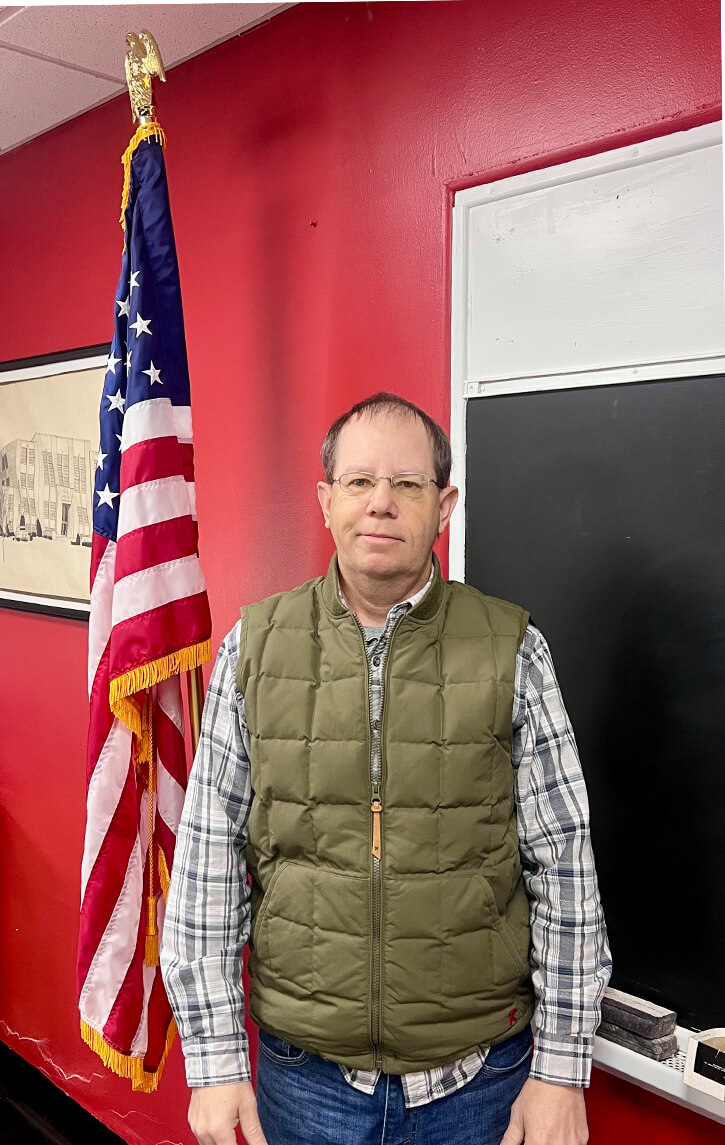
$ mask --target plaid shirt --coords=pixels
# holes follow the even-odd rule
[[[536,998],[532,1078],[573,1086],[589,1085],[594,1032],[599,1024],[601,998],[610,976],[611,964],[588,830],[588,802],[573,733],[559,690],[548,646],[539,630],[530,624],[517,654],[512,749],[519,842],[524,882],[530,899],[532,938],[531,969]],[[207,692],[200,741],[190,779],[179,832],[164,926],[161,960],[165,983],[181,1034],[189,1086],[197,1087],[251,1079],[241,974],[243,948],[249,937],[251,916],[245,854],[251,799],[249,740],[242,697],[235,685],[241,620],[222,642]],[[486,1048],[446,1066],[402,1075],[406,1107],[419,1106],[458,1090],[476,1075],[486,1059]],[[414,606],[428,588],[391,609],[384,629],[365,629],[374,719],[382,704],[382,666],[396,616]],[[357,1089],[372,1094],[381,1072],[351,1069],[339,1063],[345,1079]],[[377,745],[373,737],[373,770]]]

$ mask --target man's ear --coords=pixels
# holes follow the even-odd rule
[[[330,507],[332,495],[332,485],[320,480],[317,484],[317,490],[318,498],[323,514],[325,528],[330,529]]]
[[[459,493],[458,487],[449,486],[440,492],[440,522],[438,530],[439,535],[443,532],[448,524],[458,499]]]

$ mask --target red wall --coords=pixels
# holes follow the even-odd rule
[[[330,549],[316,508],[317,451],[326,427],[337,413],[376,388],[388,387],[418,401],[445,422],[449,403],[449,222],[452,189],[719,119],[718,0],[463,0],[457,3],[312,4],[295,7],[270,23],[173,71],[159,96],[184,295],[192,381],[201,543],[218,644],[242,602],[301,581],[322,569]],[[82,1045],[77,1032],[74,967],[84,809],[86,625],[0,611],[0,1036],[134,1145],[190,1142],[180,1052],[173,1053],[159,1096],[134,1096]],[[0,158],[0,361],[109,340],[121,245],[117,217],[121,182],[119,158],[131,132],[125,96]],[[722,1128],[597,1072],[590,1102],[593,1144],[724,1142]]]

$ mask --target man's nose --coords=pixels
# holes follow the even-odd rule
[[[368,500],[366,508],[369,513],[380,514],[389,514],[394,515],[397,511],[397,503],[390,482],[387,478],[381,478],[377,482]]]

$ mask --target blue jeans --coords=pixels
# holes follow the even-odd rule
[[[260,1029],[259,1036],[257,1095],[259,1117],[269,1145],[499,1145],[508,1124],[511,1107],[529,1074],[532,1040],[529,1028],[493,1047],[479,1073],[460,1090],[412,1110],[405,1107],[399,1076],[382,1074],[372,1096],[350,1087],[338,1065],[295,1047]]]

